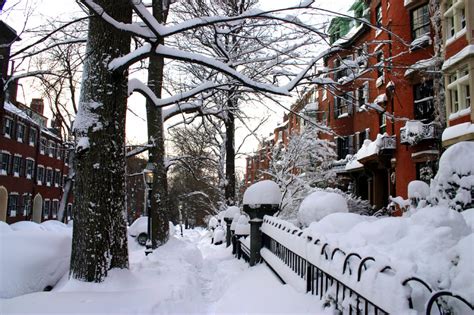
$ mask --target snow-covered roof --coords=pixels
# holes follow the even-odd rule
[[[474,44],[470,44],[472,45],[468,45],[456,54],[443,62],[442,70],[445,70],[465,58],[469,56],[474,55]]]
[[[40,128],[40,132],[58,140],[62,139],[56,134],[47,128],[42,126],[35,120],[31,117],[30,117],[26,111],[19,108],[13,104],[9,102],[4,102],[4,109],[8,112],[19,117],[32,124]]]

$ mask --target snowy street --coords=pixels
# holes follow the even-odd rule
[[[251,268],[242,260],[238,260],[231,255],[231,247],[210,245],[210,236],[206,230],[198,228],[194,230],[186,230],[183,238],[177,234],[165,245],[161,247],[148,257],[144,256],[144,248],[139,246],[134,239],[130,239],[130,271],[112,270],[103,284],[84,283],[64,277],[52,292],[41,292],[29,294],[10,299],[0,299],[0,314],[17,314],[32,313],[36,314],[55,313],[82,314],[86,313],[115,314],[217,314],[230,313],[235,314],[282,313],[293,314],[300,313],[323,314],[318,297],[296,292],[292,287],[282,284],[264,264]]]

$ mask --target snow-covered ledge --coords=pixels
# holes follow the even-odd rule
[[[445,129],[442,135],[442,142],[444,148],[458,142],[463,141],[474,141],[474,125],[470,122],[466,122],[449,127]]]

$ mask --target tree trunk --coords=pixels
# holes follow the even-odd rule
[[[442,25],[441,7],[440,0],[430,0],[429,5],[431,20],[431,24],[434,34],[433,39],[434,57],[436,61],[434,69],[433,81],[434,99],[434,104],[436,120],[440,125],[441,129],[446,127],[446,118],[445,98],[444,79],[442,71],[443,57]]]
[[[233,92],[229,92],[227,103],[227,116],[224,122],[226,134],[225,141],[226,154],[225,155],[226,160],[225,171],[225,196],[226,204],[230,206],[235,204],[235,188],[236,184],[235,169],[235,119],[234,114],[235,104]]]
[[[165,162],[164,128],[162,114],[162,109],[157,107],[152,102],[146,101],[147,116],[148,142],[153,145],[149,149],[149,161],[153,163],[155,167],[154,174],[154,180],[152,185],[151,212],[151,217],[152,227],[151,231],[152,249],[165,243],[168,239],[169,227],[169,221],[171,217],[168,200],[168,186]],[[148,69],[148,86],[155,94],[159,99],[161,96],[163,80],[164,58],[160,56],[151,56]],[[166,21],[167,12],[163,10],[163,0],[153,0],[153,14],[157,21],[161,23]],[[159,39],[160,44],[163,44],[163,40]]]
[[[125,124],[127,97],[127,73],[111,73],[106,66],[114,58],[126,54],[130,49],[130,35],[118,30],[99,17],[92,17],[89,22],[87,49],[87,57],[85,61],[79,108],[74,127],[76,139],[76,179],[74,187],[75,203],[73,236],[70,272],[72,278],[90,282],[102,282],[111,268],[128,268],[128,260],[125,197]],[[128,0],[95,0],[113,18],[126,23],[131,22],[132,11]]]

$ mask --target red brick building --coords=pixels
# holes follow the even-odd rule
[[[326,55],[323,66],[318,69],[319,76],[314,87],[298,102],[291,108],[296,112],[305,111],[306,106],[314,107],[314,118],[320,126],[328,126],[331,131],[320,137],[336,141],[338,160],[333,164],[343,181],[345,188],[368,200],[377,207],[386,206],[390,196],[401,196],[407,199],[407,187],[409,182],[416,179],[428,181],[436,172],[436,166],[440,151],[441,126],[433,121],[436,117],[433,101],[435,94],[433,87],[433,57],[432,36],[428,0],[395,1],[381,0],[354,1],[351,11],[355,19],[336,17],[331,22],[329,28],[331,46],[340,48]],[[290,112],[288,119],[288,134],[304,128],[304,119]],[[248,162],[247,169],[258,173],[258,167]],[[364,20],[379,27],[375,28],[364,24]]]
[[[443,72],[445,76],[445,87],[447,122],[448,127],[443,133],[443,146],[446,147],[460,141],[474,141],[474,128],[472,124],[474,121],[474,112],[472,106],[472,96],[474,93],[474,2],[470,0],[445,0],[441,2],[443,22],[443,29],[444,57]]]
[[[2,92],[0,112],[0,221],[11,223],[23,220],[31,220],[38,222],[50,219],[56,219],[60,201],[63,193],[62,187],[68,172],[67,159],[67,151],[61,138],[60,129],[47,128],[47,119],[44,115],[44,104],[42,99],[33,99],[30,108],[16,101],[15,85],[11,85],[9,91],[9,101],[4,101],[5,94]],[[2,63],[2,81],[7,79],[9,52],[9,47],[16,37],[14,31],[0,21],[1,38],[0,47],[2,47],[0,59]],[[67,216],[71,216],[72,206],[72,195],[67,206]],[[5,37],[3,31],[9,32]]]

